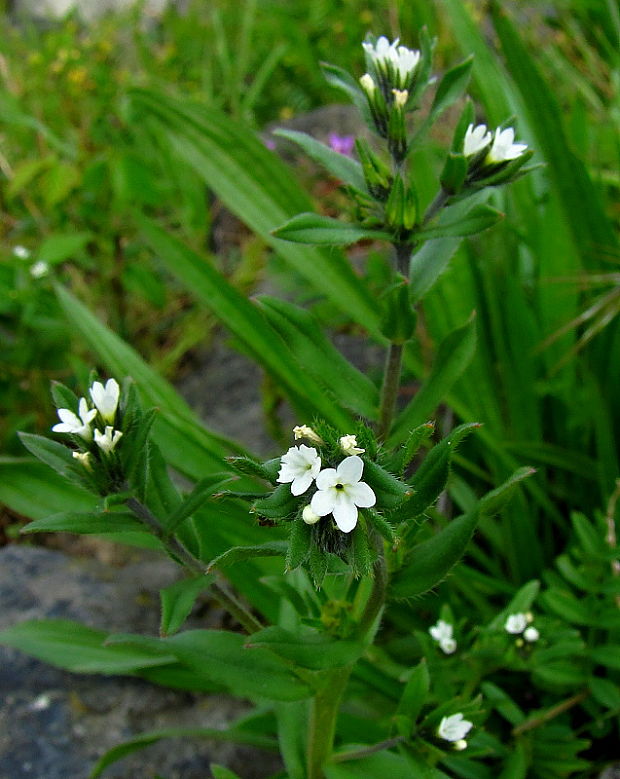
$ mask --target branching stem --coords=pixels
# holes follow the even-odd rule
[[[192,555],[176,536],[168,536],[162,524],[152,513],[149,508],[134,497],[127,498],[126,504],[139,520],[144,523],[162,543],[166,547],[167,551],[194,575],[208,575],[207,566]],[[228,589],[222,582],[212,582],[211,587],[211,593],[224,609],[229,612],[250,635],[264,627],[254,616]]]

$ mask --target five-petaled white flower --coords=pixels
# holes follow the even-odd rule
[[[473,727],[473,723],[464,719],[463,715],[461,712],[442,718],[437,731],[437,735],[444,740],[451,742],[461,742]]]
[[[504,129],[496,128],[493,141],[486,158],[486,163],[499,163],[516,159],[528,149],[527,144],[519,143],[514,143],[514,138],[515,134],[512,126]]]
[[[94,382],[89,391],[93,402],[96,408],[106,422],[113,423],[120,396],[120,389],[116,380],[112,378],[106,382],[105,386],[99,381]]]
[[[92,440],[92,431],[90,425],[97,413],[96,409],[89,409],[85,398],[80,398],[78,410],[79,418],[73,411],[64,408],[58,409],[57,413],[61,421],[52,427],[53,432],[68,433],[77,435],[88,441]]]
[[[440,619],[437,624],[428,629],[432,638],[438,642],[441,649],[445,654],[451,654],[457,649],[457,644],[453,637],[453,626],[445,621]]]
[[[522,613],[517,613],[508,616],[505,623],[504,628],[507,632],[514,635],[521,634],[526,628],[528,624],[527,614]]]
[[[339,443],[342,450],[346,455],[355,455],[364,453],[365,449],[357,447],[356,435],[346,435],[339,438]]]
[[[374,44],[367,41],[362,44],[365,51],[370,57],[375,67],[380,68],[385,67],[388,62],[393,66],[399,78],[399,82],[402,83],[410,77],[417,66],[421,56],[419,50],[411,50],[404,46],[400,46],[398,37],[392,44],[385,36],[380,36]]]
[[[277,480],[280,483],[291,483],[291,493],[296,496],[303,494],[310,486],[319,473],[321,466],[321,460],[315,448],[303,445],[291,447],[281,458],[281,466]]]
[[[94,432],[94,438],[95,442],[104,453],[110,453],[113,451],[123,434],[122,431],[114,430],[112,426],[106,426],[104,433],[96,429]]]
[[[316,478],[317,492],[313,495],[310,506],[313,512],[319,516],[325,516],[331,513],[339,529],[345,533],[351,532],[357,524],[358,512],[358,507],[366,508],[375,505],[376,497],[369,485],[364,482],[360,481],[363,470],[363,461],[357,456],[350,456],[345,458],[336,469],[328,468],[321,471]]]
[[[473,156],[488,146],[491,142],[493,137],[491,133],[484,124],[475,126],[471,123],[466,130],[464,140],[463,153],[466,157]]]

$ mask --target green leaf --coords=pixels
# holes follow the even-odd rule
[[[309,554],[312,541],[312,527],[304,522],[302,518],[298,518],[293,521],[289,538],[289,549],[286,558],[286,570],[289,571],[293,570],[302,564],[307,558]]]
[[[318,291],[325,295],[356,321],[373,334],[378,334],[378,313],[371,295],[355,274],[347,258],[333,249],[328,252],[281,241],[273,236],[272,230],[297,213],[310,210],[312,204],[287,167],[242,125],[236,123],[209,107],[190,105],[187,100],[177,101],[158,93],[150,93],[144,90],[132,90],[131,99],[136,108],[137,121],[143,123],[146,116],[160,138],[168,138],[176,153],[188,162],[225,205],[279,253],[283,259]]]
[[[213,779],[243,779],[239,775],[235,773],[228,768],[211,763],[210,766],[211,773],[213,774]]]
[[[297,144],[314,160],[322,165],[340,181],[362,192],[366,192],[366,185],[360,164],[346,155],[339,153],[305,133],[286,129],[276,129],[273,134],[287,139]]]
[[[41,519],[30,522],[21,532],[25,533],[48,532],[66,532],[78,534],[102,534],[124,532],[135,532],[147,534],[139,521],[131,514],[127,513],[110,511],[101,513],[83,513],[67,512],[57,513]]]
[[[50,664],[77,673],[122,674],[132,674],[145,667],[165,665],[175,661],[174,654],[155,653],[147,649],[104,645],[108,636],[105,632],[88,627],[72,621],[60,619],[43,619],[23,622],[0,631],[0,644],[14,648]]]
[[[608,679],[597,677],[591,677],[588,683],[593,698],[601,705],[613,711],[620,711],[620,691],[617,684]]]
[[[213,580],[214,576],[200,576],[193,578],[188,578],[175,582],[160,591],[161,603],[161,612],[160,635],[163,637],[177,633],[190,613],[199,594],[208,588]]]
[[[620,645],[615,645],[609,644],[595,647],[594,649],[590,650],[589,655],[595,662],[605,666],[616,670],[620,670]]]
[[[500,512],[513,496],[515,491],[523,480],[529,477],[535,473],[535,469],[528,467],[523,467],[518,469],[501,485],[495,489],[489,492],[480,499],[479,506],[480,516],[491,516]]]
[[[451,521],[435,536],[414,547],[407,557],[405,566],[393,576],[389,593],[391,597],[397,599],[413,597],[427,592],[441,582],[463,555],[475,529],[479,516],[476,510]]]
[[[165,739],[172,739],[187,738],[196,739],[203,738],[207,740],[218,742],[222,741],[250,745],[270,750],[277,749],[277,742],[271,738],[239,728],[186,728],[170,728],[154,731],[146,732],[107,751],[97,762],[89,775],[89,779],[97,779],[111,765],[127,756],[158,742]],[[222,769],[212,763],[210,767],[215,779],[231,779],[237,776],[231,772],[222,773]]]
[[[352,365],[333,345],[324,333],[318,319],[309,312],[289,302],[261,295],[258,302],[268,322],[279,334],[288,347],[292,356],[329,392],[334,395],[340,404],[369,419],[376,419],[379,402],[379,393],[375,384],[364,374]]]
[[[271,626],[251,635],[246,641],[246,646],[250,648],[258,647],[270,650],[282,658],[290,660],[303,667],[314,670],[322,670],[345,666],[352,664],[360,657],[364,650],[363,645],[352,641],[339,640],[329,636],[310,629],[302,629],[300,633],[293,633],[277,626]]]
[[[420,240],[454,238],[464,237],[477,234],[492,227],[504,218],[504,214],[486,204],[481,204],[471,209],[465,216],[454,221],[446,221],[419,231],[416,235]],[[446,209],[445,213],[448,220],[450,213],[450,209]]]
[[[285,343],[264,319],[257,307],[233,287],[210,263],[170,236],[153,222],[141,217],[139,222],[146,239],[172,273],[179,277],[199,300],[210,308],[234,334],[258,363],[268,371],[288,393],[299,410],[311,417],[317,412],[337,426],[346,428],[351,425],[351,418],[326,396],[321,386],[302,370],[292,370]]]
[[[397,715],[406,717],[410,723],[410,728],[416,721],[424,705],[430,689],[430,677],[426,661],[424,658],[412,671],[406,684],[397,709]],[[407,738],[410,736],[410,729],[408,733],[400,733]]]
[[[108,643],[119,643],[147,647],[166,655],[172,654],[182,663],[199,675],[224,686],[234,694],[243,697],[290,701],[303,699],[311,695],[310,689],[293,674],[285,663],[266,650],[245,648],[246,636],[221,630],[191,630],[163,639],[157,639],[134,635],[122,635],[110,637]]]
[[[324,767],[326,779],[370,779],[370,777],[389,777],[389,779],[412,779],[413,775],[410,766],[404,758],[389,751],[378,752],[367,757],[346,762],[334,762],[337,760],[343,760],[347,752],[353,752],[373,745],[365,744],[347,744],[342,750],[342,754],[334,754],[334,761]],[[429,773],[415,773],[416,779],[438,779],[443,774],[433,773],[433,769],[429,768]]]
[[[501,772],[498,779],[527,779],[528,770],[531,760],[523,744],[517,742],[512,749],[511,753],[503,763]]]
[[[248,559],[261,557],[286,556],[288,548],[288,543],[284,541],[275,541],[255,546],[243,546],[233,547],[222,554],[210,562],[208,566],[209,571],[216,569],[222,569]]]
[[[220,490],[223,485],[230,482],[232,478],[218,474],[213,474],[206,477],[196,484],[190,493],[184,498],[182,502],[165,522],[166,532],[170,534],[174,533],[181,524],[195,513],[203,504],[206,500]]]
[[[78,233],[57,234],[53,234],[46,238],[41,245],[37,254],[37,259],[51,265],[60,263],[69,260],[75,259],[75,255],[79,255],[91,239],[93,234],[87,232],[76,232]]]
[[[343,222],[337,219],[312,213],[302,213],[294,217],[273,231],[273,235],[281,239],[293,242],[317,245],[349,245],[358,241],[366,239],[391,241],[392,237],[389,233],[365,228],[355,224]]]
[[[434,364],[429,375],[412,400],[396,419],[388,439],[388,446],[395,446],[407,439],[411,430],[424,423],[442,401],[473,358],[476,342],[475,320],[473,315],[466,324],[448,334],[439,346]]]
[[[35,456],[58,473],[66,478],[71,478],[75,469],[75,460],[72,455],[72,450],[65,445],[42,436],[26,433],[19,433],[20,439],[26,448]]]
[[[433,120],[439,117],[442,112],[456,102],[464,93],[468,85],[470,79],[473,62],[473,56],[469,56],[466,60],[447,71],[442,78],[436,90],[430,112]]]

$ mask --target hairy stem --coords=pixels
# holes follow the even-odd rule
[[[381,391],[380,407],[378,429],[378,439],[383,442],[388,434],[391,426],[400,386],[403,352],[404,346],[401,344],[391,343],[388,350],[384,379]]]
[[[378,556],[373,567],[373,586],[358,624],[357,633],[357,638],[363,640],[368,632],[372,627],[376,619],[383,607],[385,602],[387,586],[387,569],[383,547],[383,543],[380,537],[375,532],[374,537],[374,543],[378,552]]]
[[[338,754],[332,758],[332,763],[344,762],[363,758],[377,752],[389,749],[405,741],[405,737],[398,736],[370,746]]]
[[[129,497],[126,502],[127,506],[143,524],[147,526],[166,548],[168,552],[193,574],[206,576],[209,572],[206,565],[192,555],[182,543],[174,536],[169,537],[161,523],[146,506],[134,497]],[[213,582],[210,587],[213,596],[225,610],[229,612],[246,631],[250,634],[261,630],[263,626],[250,612],[228,589],[223,583]]]
[[[351,672],[351,667],[334,669],[325,673],[322,686],[312,701],[308,729],[307,768],[307,779],[325,779],[324,766],[331,757],[337,717],[342,696]]]
[[[526,721],[512,729],[512,736],[517,736],[522,733],[536,728],[541,726],[578,704],[589,696],[589,690],[584,690],[563,701],[539,715]]]

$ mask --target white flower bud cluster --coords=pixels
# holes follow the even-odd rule
[[[539,631],[531,624],[533,621],[533,615],[530,612],[526,613],[517,613],[509,615],[506,620],[504,626],[505,631],[512,635],[522,635],[523,639],[529,643],[536,642],[540,636]]]
[[[432,638],[437,641],[441,650],[446,654],[451,654],[455,652],[457,647],[457,643],[453,637],[453,626],[441,619],[435,625],[428,629]]]
[[[61,421],[52,427],[53,432],[72,434],[79,437],[88,442],[94,441],[96,445],[104,454],[108,455],[112,453],[123,434],[120,430],[113,429],[120,396],[120,387],[115,379],[109,379],[105,385],[100,382],[94,382],[89,391],[93,407],[90,407],[89,403],[85,397],[80,398],[77,415],[69,409],[63,408],[58,409],[58,415]],[[91,458],[90,453],[74,452],[74,457],[86,467],[91,468]],[[96,427],[91,426],[99,413],[104,425],[103,431]]]

